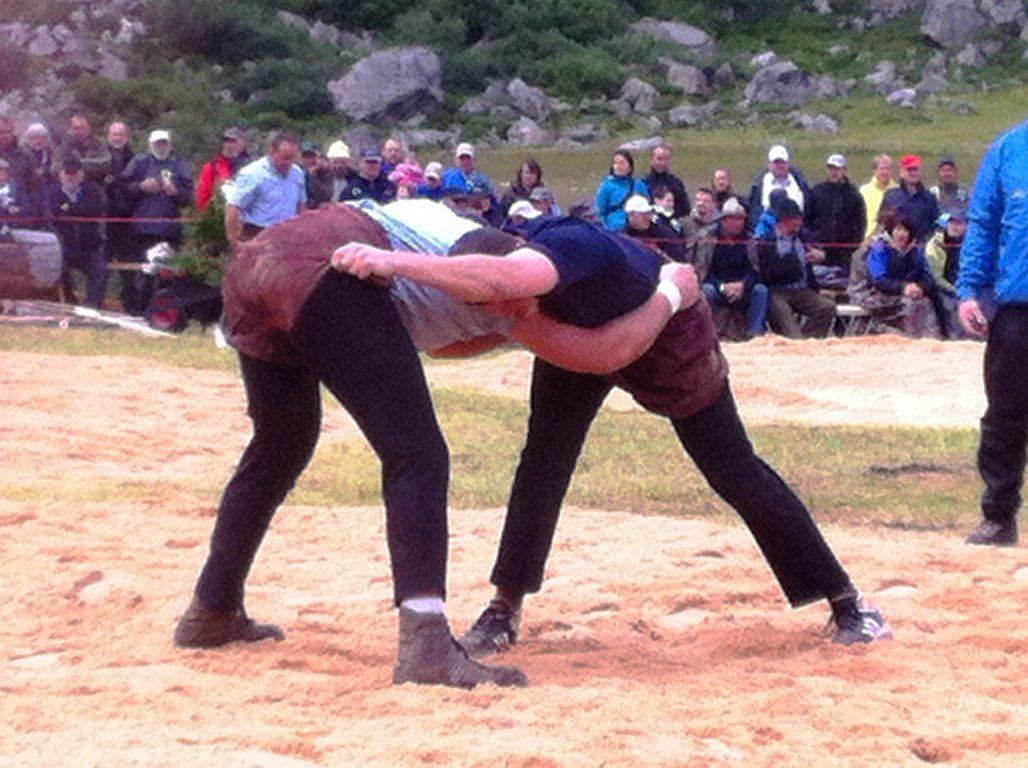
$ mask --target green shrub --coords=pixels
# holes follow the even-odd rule
[[[584,96],[603,95],[609,97],[616,95],[625,79],[625,72],[615,59],[604,50],[582,46],[569,41],[555,42],[553,36],[560,37],[559,33],[552,33],[546,45],[541,46],[540,56],[524,62],[522,73],[526,80],[546,84],[548,93],[570,100],[579,99]]]
[[[310,40],[304,32],[277,20],[271,10],[258,4],[247,2],[220,3],[209,0],[156,0],[147,6],[145,18],[153,31],[152,42],[174,56],[198,56],[230,64],[269,58],[287,58],[310,47]]]
[[[292,117],[300,117],[331,112],[333,104],[327,90],[328,77],[325,68],[295,59],[269,59],[258,62],[253,69],[240,75],[236,81],[235,93],[243,100],[255,95],[254,106],[260,111],[280,111]]]
[[[425,9],[415,9],[405,12],[396,18],[390,38],[392,42],[401,45],[422,45],[431,47],[443,53],[453,53],[464,49],[467,25],[460,17],[438,17]]]

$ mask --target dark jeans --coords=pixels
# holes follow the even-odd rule
[[[742,516],[792,606],[796,607],[853,590],[849,578],[833,554],[804,505],[774,471],[756,455],[740,420],[728,386],[713,405],[687,418],[671,420],[682,446],[714,490]],[[563,499],[590,424],[612,385],[601,377],[567,372],[537,359],[533,370],[528,435],[515,476],[497,559],[491,577],[492,584],[514,593],[535,592],[539,590]]]
[[[85,304],[89,305],[98,309],[102,308],[107,286],[108,274],[107,263],[101,246],[92,250],[80,251],[70,249],[63,252],[61,282],[68,298],[74,302],[74,292],[71,279],[71,270],[76,269],[84,273],[86,280],[86,293]]]
[[[702,289],[712,307],[724,307],[732,311],[745,312],[748,335],[752,337],[762,335],[765,331],[769,302],[769,292],[766,286],[760,283],[754,283],[746,293],[738,300],[731,302],[710,283],[704,283]]]
[[[382,485],[396,602],[414,595],[444,595],[448,536],[446,510],[449,460],[447,447],[440,431],[417,353],[386,291],[346,275],[329,272],[307,302],[291,338],[304,363],[296,367],[266,362],[239,355],[254,434],[222,496],[207,560],[196,587],[196,595],[204,606],[230,610],[242,605],[245,579],[274,513],[311,458],[320,432],[321,408],[319,382],[325,386],[355,420],[382,462]],[[331,530],[326,531],[326,545],[331,541]]]
[[[982,497],[982,510],[985,519],[1003,521],[1014,518],[1021,503],[1021,492],[1026,464],[1026,445],[1028,441],[1028,305],[1007,305],[1000,307],[990,325],[984,360],[984,378],[988,404],[981,426],[978,467],[986,487]]]

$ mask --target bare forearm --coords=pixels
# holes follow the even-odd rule
[[[227,205],[225,213],[225,226],[227,239],[233,245],[239,241],[242,235],[242,223],[241,212],[239,208],[232,205]]]
[[[598,328],[581,328],[560,323],[538,314],[517,322],[512,331],[512,337],[540,357],[557,366],[574,372],[606,375],[625,367],[643,355],[652,345],[671,317],[671,307],[667,299],[659,294],[654,294],[647,302],[635,310]]]
[[[537,295],[535,284],[523,279],[526,269],[524,263],[497,257],[473,255],[457,256],[444,259],[411,252],[395,252],[394,274],[437,288],[465,302],[474,303],[513,300]]]

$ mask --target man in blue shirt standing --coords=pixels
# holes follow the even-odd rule
[[[295,163],[300,151],[300,141],[294,134],[280,131],[273,139],[266,156],[244,167],[231,185],[226,185],[226,234],[233,245],[253,238],[262,230],[294,217],[302,211],[307,200],[305,176],[301,168]]]
[[[1028,121],[999,136],[982,160],[971,201],[957,284],[960,320],[968,334],[988,337],[983,366],[988,409],[981,421],[978,467],[986,487],[981,500],[983,520],[966,542],[981,545],[1012,545],[1018,542],[1016,515],[1020,506],[1028,443]],[[984,288],[994,285],[998,311],[989,322],[979,303]]]

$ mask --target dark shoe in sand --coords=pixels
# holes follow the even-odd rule
[[[280,642],[285,639],[284,633],[277,625],[256,623],[247,616],[243,608],[229,611],[204,607],[195,598],[179,622],[174,633],[174,641],[177,646],[185,648],[214,648],[233,642],[255,642],[271,638]]]
[[[413,683],[448,686],[469,689],[488,683],[506,687],[527,685],[527,678],[521,670],[511,666],[489,666],[473,661],[452,636],[445,616],[440,613],[420,613],[401,607],[399,619],[399,638],[397,662],[393,674],[393,684]]]
[[[1016,519],[1012,518],[1005,521],[985,520],[966,538],[965,543],[976,545],[1007,546],[1015,546],[1018,542],[1018,532]]]

